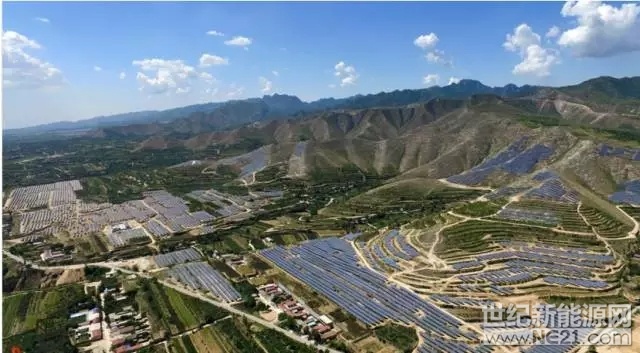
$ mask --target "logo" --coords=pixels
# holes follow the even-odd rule
[[[483,344],[488,345],[513,346],[534,345],[561,345],[580,346],[603,345],[626,346],[631,345],[631,330],[632,314],[631,305],[623,304],[597,304],[569,305],[561,304],[557,306],[544,304],[511,304],[505,307],[498,303],[493,303],[483,308],[484,319],[483,326]]]

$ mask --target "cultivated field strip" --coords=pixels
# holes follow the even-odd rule
[[[329,238],[310,241],[288,249],[280,246],[260,251],[261,255],[292,276],[327,297],[359,320],[368,325],[378,325],[389,319],[416,326],[435,335],[457,339],[462,338],[473,339],[475,335],[461,330],[461,322],[407,289],[388,284],[385,277],[360,265],[355,251],[347,241],[337,238]]]
[[[632,230],[631,226],[621,222],[609,215],[595,208],[586,206],[582,206],[580,211],[590,225],[594,227],[597,233],[601,236],[607,238],[619,238],[628,236],[628,232]]]

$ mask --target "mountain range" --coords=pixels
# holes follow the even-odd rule
[[[549,96],[553,94],[572,96],[574,102],[594,106],[601,103],[615,101],[614,112],[631,113],[637,104],[634,100],[640,99],[640,77],[625,78],[599,77],[576,85],[556,88],[530,85],[518,86],[511,84],[501,87],[489,87],[476,80],[462,80],[457,83],[442,87],[438,86],[414,90],[400,90],[338,99],[328,98],[310,102],[304,102],[295,96],[276,94],[259,98],[193,105],[161,111],[146,111],[104,116],[73,122],[64,121],[24,128],[3,130],[5,134],[12,135],[40,134],[45,133],[84,130],[95,130],[96,136],[119,135],[140,135],[144,136],[160,134],[194,134],[227,129],[258,121],[308,115],[319,112],[343,109],[366,109],[378,107],[394,107],[429,101],[434,98],[466,98],[478,94],[491,94],[503,97]]]

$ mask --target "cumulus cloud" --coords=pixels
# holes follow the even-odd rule
[[[224,44],[231,46],[235,46],[247,48],[248,46],[252,44],[252,39],[250,38],[245,37],[241,36],[234,36],[233,38],[224,42]]]
[[[432,32],[433,33],[425,34],[421,35],[414,40],[414,45],[422,49],[433,48],[438,43],[439,39],[437,35],[436,34]]]
[[[26,51],[42,49],[39,43],[21,34],[14,31],[2,31],[2,54],[4,74],[3,77],[3,85],[6,87],[35,88],[58,86],[64,84],[64,78],[61,71],[49,63],[33,56]]]
[[[561,11],[562,17],[574,17],[576,26],[563,32],[558,39],[558,44],[563,47],[571,49],[574,55],[581,57],[607,57],[640,50],[640,5],[634,3],[622,4],[618,7],[603,3],[599,1],[567,1]]]
[[[279,76],[279,72],[275,70],[272,71],[273,76],[279,77],[277,76]]]
[[[541,39],[540,35],[534,32],[529,25],[523,23],[515,28],[513,34],[506,34],[506,40],[502,45],[507,51],[518,52],[523,60],[513,68],[512,73],[516,75],[533,75],[541,77],[550,75],[550,68],[560,62],[557,51],[550,48],[545,48],[541,46]]]
[[[271,92],[273,88],[273,86],[272,81],[271,81],[266,78],[261,76],[259,79],[261,90],[263,93],[267,94]]]
[[[446,57],[444,51],[436,49],[434,49],[434,50],[426,54],[425,57],[429,62],[446,66],[452,66],[452,60]]]
[[[550,38],[554,38],[559,36],[561,32],[561,29],[557,26],[552,26],[547,32],[545,36],[545,37]]]
[[[225,58],[215,55],[205,53],[200,57],[199,62],[200,67],[208,67],[213,66],[228,65],[230,61],[226,58]]]
[[[210,30],[206,32],[207,35],[212,36],[224,36],[224,33],[216,31],[217,30]]]
[[[119,77],[122,81],[123,80],[126,78],[126,73],[124,72],[120,72]]]
[[[429,74],[423,78],[423,83],[428,86],[432,86],[437,84],[439,81],[439,75],[435,74]]]
[[[50,22],[51,21],[47,18],[41,17],[36,17],[35,20],[43,23],[49,24]]]
[[[448,83],[448,85],[456,84],[459,83],[461,79],[456,77],[450,77]]]
[[[345,62],[341,61],[335,65],[334,68],[335,71],[334,74],[336,76],[340,79],[340,86],[343,87],[350,85],[355,85],[356,82],[359,76],[356,71],[355,66],[347,65]]]
[[[97,72],[103,71],[102,70],[102,68],[101,67],[96,65],[96,66],[93,67],[93,70]]]
[[[195,68],[186,64],[181,60],[169,60],[155,58],[151,59],[135,60],[132,64],[141,70],[136,74],[136,78],[140,86],[140,90],[152,94],[158,94],[174,92],[177,93],[183,93],[187,92],[191,84],[201,77],[202,74],[195,70]]]

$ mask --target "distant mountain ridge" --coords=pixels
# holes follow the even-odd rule
[[[503,97],[522,97],[551,92],[570,95],[582,100],[594,99],[598,103],[604,99],[610,98],[623,101],[640,99],[640,77],[623,78],[599,77],[575,85],[556,88],[551,87],[509,84],[501,87],[489,87],[476,80],[465,79],[447,86],[437,86],[421,89],[410,89],[341,98],[326,98],[306,103],[295,96],[281,94],[217,103],[209,103],[193,105],[161,111],[144,111],[97,117],[75,122],[58,122],[25,128],[4,130],[5,134],[20,135],[79,130],[98,130],[94,132],[95,136],[116,135],[144,135],[173,132],[191,134],[221,130],[267,119],[300,116],[323,111],[341,109],[365,109],[379,107],[395,107],[428,101],[437,97],[463,99],[479,94],[491,94]],[[635,109],[631,106],[623,109]]]

